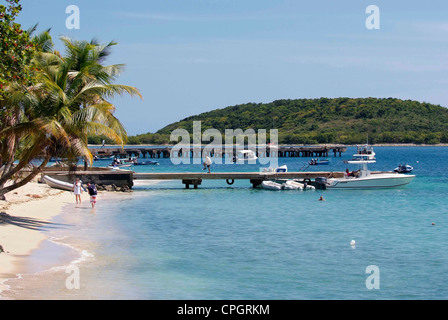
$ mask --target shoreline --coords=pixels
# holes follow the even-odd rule
[[[0,203],[0,230],[0,242],[5,252],[0,253],[0,300],[57,299],[86,299],[72,292],[62,291],[57,287],[66,280],[66,266],[75,266],[97,255],[91,254],[91,247],[85,248],[85,241],[91,244],[95,243],[94,237],[87,237],[83,242],[73,241],[66,241],[65,236],[73,234],[79,226],[80,219],[84,219],[84,214],[72,216],[73,212],[88,212],[92,213],[87,193],[82,197],[83,205],[75,208],[75,199],[71,192],[54,189],[44,184],[30,181],[30,183],[6,195],[8,201]],[[108,202],[128,198],[131,194],[118,192],[99,192],[101,202]],[[99,206],[96,210],[100,215],[103,209]],[[139,183],[136,185],[147,185],[148,183]],[[38,291],[45,287],[47,291]],[[157,184],[158,180],[149,184]],[[59,221],[64,221],[61,227]],[[95,263],[102,263],[101,259]],[[48,278],[49,272],[52,278]]]
[[[43,241],[48,240],[42,229],[51,225],[51,219],[60,214],[64,205],[74,202],[73,196],[70,192],[54,189],[44,184],[40,184],[35,181],[27,184],[11,192],[6,195],[7,201],[0,202],[0,212],[2,213],[0,219],[0,244],[3,248],[4,252],[0,253],[0,293],[5,290],[9,289],[7,282],[12,279],[17,279],[23,271],[27,259],[34,250],[39,248]]]

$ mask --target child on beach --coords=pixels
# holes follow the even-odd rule
[[[92,208],[93,210],[95,207],[97,195],[97,189],[94,183],[92,182],[88,182],[87,187],[88,192],[90,196],[90,200]]]
[[[76,180],[73,185],[72,190],[73,193],[74,191],[76,201],[76,205],[81,204],[82,200],[81,199],[81,193],[82,193],[84,188],[82,185],[82,181],[78,178],[76,178]]]

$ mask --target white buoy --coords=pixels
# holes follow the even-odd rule
[[[351,246],[355,246],[356,243],[355,240],[351,240],[350,244]]]

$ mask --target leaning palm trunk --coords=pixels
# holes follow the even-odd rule
[[[26,176],[24,176],[17,180],[13,183],[7,186],[5,186],[7,182],[8,181],[4,179],[0,179],[0,200],[6,200],[5,194],[6,194],[11,191],[21,187],[33,180],[38,174],[42,172],[43,168],[45,168],[51,158],[51,155],[47,155],[43,160],[41,164],[38,166],[33,167],[33,169],[28,172]]]
[[[29,182],[38,175],[47,164],[51,158],[51,153],[48,142],[42,133],[33,136],[28,134],[15,134],[15,132],[21,132],[22,126],[19,125],[2,131],[2,134],[11,137],[15,139],[5,139],[4,146],[9,147],[6,153],[8,161],[4,163],[0,177],[0,200],[5,200],[5,194],[22,186]],[[41,163],[35,166],[32,162],[33,160]],[[19,145],[19,140],[21,140],[22,146]]]

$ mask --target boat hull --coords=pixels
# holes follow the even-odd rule
[[[159,165],[159,163],[158,162],[148,161],[146,162],[139,162],[133,164],[135,165]]]
[[[272,181],[263,181],[261,185],[263,189],[272,190],[283,190],[282,185]]]
[[[52,178],[48,176],[43,176],[43,181],[49,186],[53,188],[69,191],[72,191],[73,187],[73,184],[65,182]]]
[[[357,178],[333,179],[329,179],[326,187],[330,189],[362,189],[385,188],[390,188],[402,186],[409,184],[415,177],[415,175],[388,174],[383,174],[381,175],[372,175],[368,177],[361,178]]]
[[[408,173],[412,171],[413,169],[413,167],[408,165],[404,166],[400,166],[394,169],[394,172],[401,173]]]
[[[303,190],[304,185],[298,182],[289,180],[284,183],[284,189],[289,190]]]
[[[309,165],[329,165],[329,161],[322,161],[320,162],[315,163],[309,162]]]
[[[121,164],[119,165],[114,165],[116,166],[110,165],[107,167],[110,169],[114,169],[125,168],[130,167],[133,165],[131,164]]]

